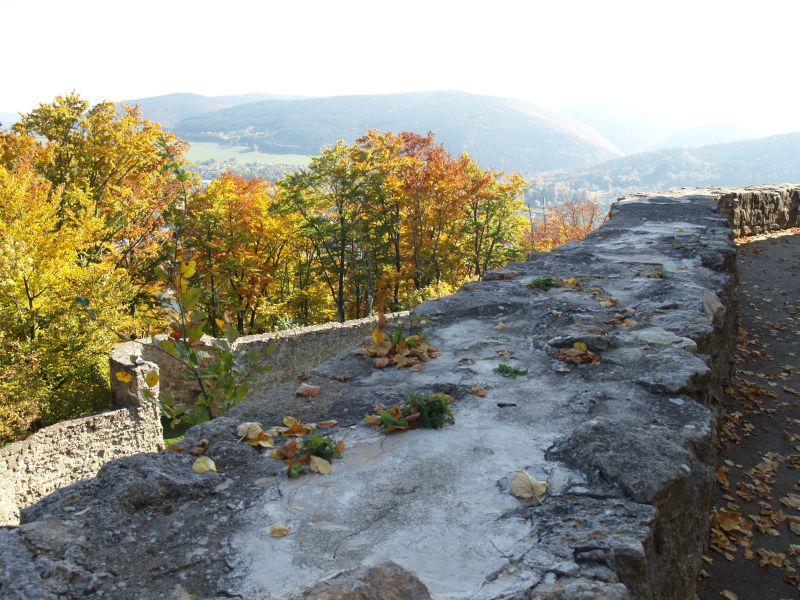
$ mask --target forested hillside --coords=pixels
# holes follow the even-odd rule
[[[313,154],[341,139],[351,142],[368,129],[423,132],[432,131],[451,153],[456,155],[466,150],[479,162],[503,169],[532,173],[552,169],[585,167],[619,155],[618,151],[588,127],[564,115],[516,100],[452,92],[421,92],[417,93],[367,96],[349,96],[292,100],[274,100],[238,106],[185,119],[176,124],[175,131],[189,141],[213,141],[252,147],[268,153]]]
[[[609,200],[629,191],[656,191],[678,186],[734,186],[791,182],[800,180],[800,133],[792,133],[752,140],[693,148],[668,149],[631,155],[584,169],[544,174],[533,182],[531,193],[533,198],[558,199],[577,197],[581,198],[592,197],[602,201]]]
[[[211,97],[188,93],[177,93],[165,95],[138,99],[125,100],[120,103],[132,106],[138,105],[141,109],[143,117],[160,125],[166,129],[172,129],[178,121],[193,116],[244,104],[279,98],[280,96],[265,94],[249,94],[234,96],[217,96]]]

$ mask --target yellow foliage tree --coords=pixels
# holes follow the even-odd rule
[[[0,440],[11,440],[35,422],[45,424],[67,417],[76,416],[108,404],[107,353],[115,334],[97,323],[109,323],[124,329],[127,321],[125,302],[133,292],[125,271],[107,263],[89,261],[86,252],[105,225],[101,218],[85,214],[80,227],[59,227],[59,222],[74,216],[69,208],[64,210],[53,202],[50,183],[36,173],[36,162],[43,158],[37,145],[23,144],[17,147],[18,152],[13,170],[0,164],[0,348]],[[87,312],[80,303],[87,296],[92,298],[91,312]]]

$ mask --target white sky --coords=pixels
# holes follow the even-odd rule
[[[501,0],[467,1],[423,0],[217,0],[135,0],[121,1],[5,0],[0,4],[0,53],[3,70],[0,111],[22,111],[74,89],[93,102],[184,92],[217,95],[256,92],[305,95],[331,95],[449,89],[516,97],[554,108],[571,104],[607,103],[675,117],[686,122],[728,121],[769,133],[800,129],[800,32],[800,2],[767,0],[725,1]]]

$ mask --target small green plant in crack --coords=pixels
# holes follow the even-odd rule
[[[495,370],[501,375],[505,377],[516,378],[519,376],[523,376],[528,374],[527,368],[523,369],[515,368],[505,363],[501,363]]]
[[[303,438],[303,443],[301,448],[297,454],[298,457],[307,456],[317,456],[329,461],[335,458],[341,458],[342,455],[335,442],[330,437],[318,435],[314,430],[311,433]]]
[[[441,429],[446,423],[454,423],[454,417],[449,407],[454,401],[454,397],[444,393],[431,393],[426,396],[418,393],[410,394],[405,403],[394,406],[388,409],[381,405],[374,408],[378,414],[366,415],[366,424],[382,426],[386,433],[419,428]]]
[[[440,429],[447,423],[453,423],[454,419],[453,415],[449,407],[452,397],[446,394],[440,393],[433,393],[424,398],[421,394],[411,394],[408,398],[406,405],[413,414],[418,412],[420,415],[420,427],[425,428]]]
[[[509,336],[501,334],[497,334],[499,335],[493,335],[488,338],[489,339],[502,342],[508,342],[512,340]]]
[[[664,279],[668,277],[668,273],[666,270],[662,269],[660,270],[651,272],[648,276],[649,278],[653,278]]]
[[[529,283],[527,287],[531,289],[539,289],[545,291],[547,291],[556,285],[556,281],[553,277],[548,275],[549,276],[537,276]]]

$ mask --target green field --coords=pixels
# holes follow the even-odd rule
[[[236,146],[227,146],[209,142],[190,142],[190,147],[186,155],[190,161],[199,162],[213,159],[222,162],[230,160],[234,160],[241,164],[252,163],[267,165],[287,164],[291,165],[304,166],[308,164],[310,157],[296,154],[269,154],[256,151],[246,147]]]

